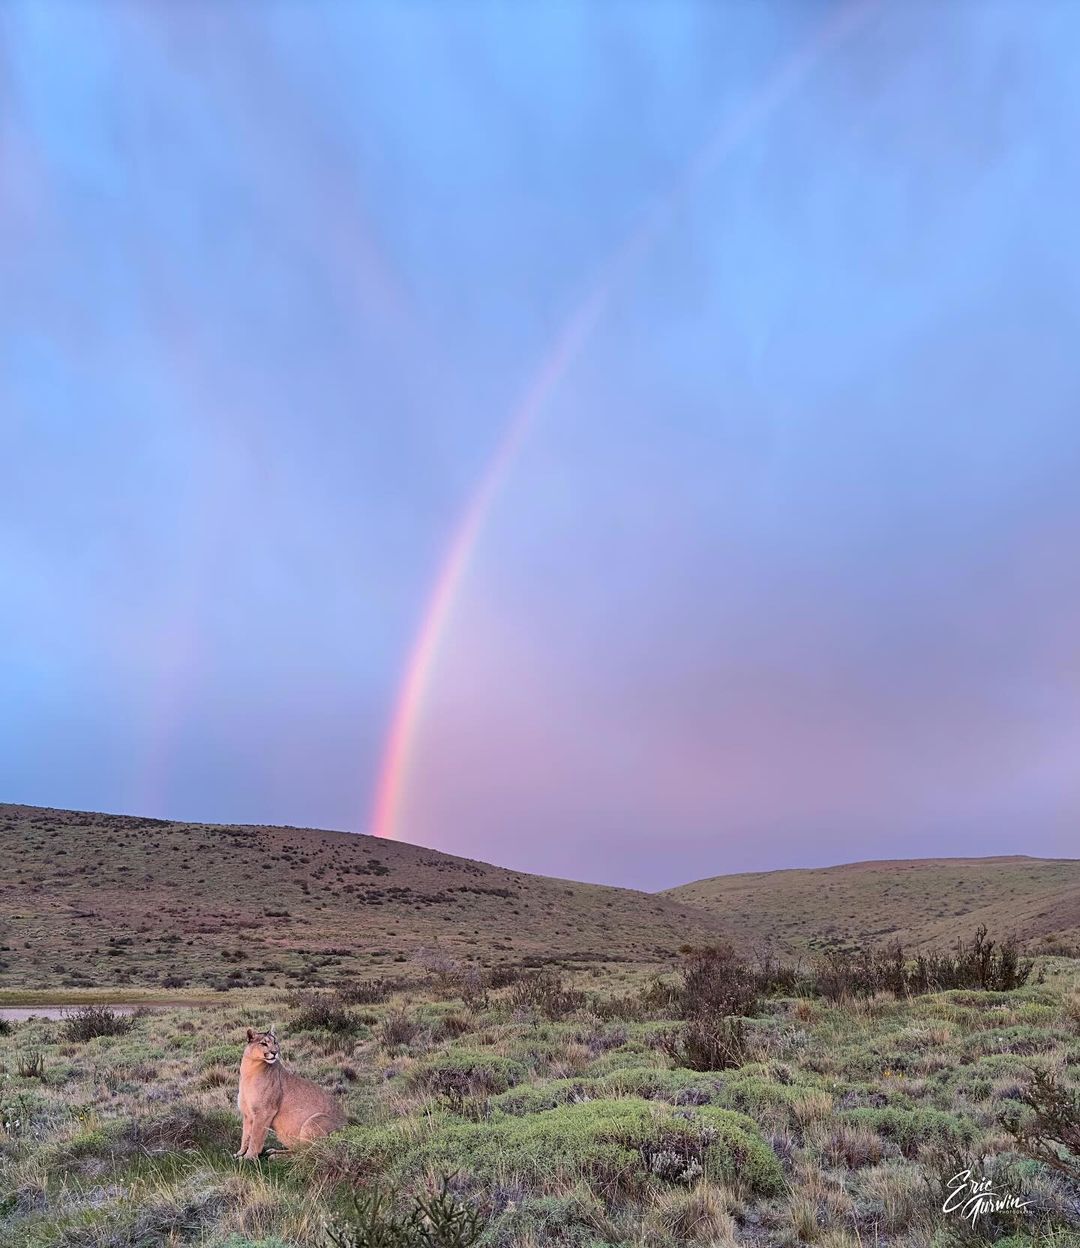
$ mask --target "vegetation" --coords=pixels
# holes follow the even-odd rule
[[[1076,1248],[1080,1243],[1080,964],[1075,960],[1077,864],[1012,859],[950,865],[886,864],[705,882],[668,898],[526,876],[408,846],[296,829],[213,827],[0,807],[6,886],[0,898],[0,1004],[67,1007],[64,1012],[0,1026],[0,1243],[26,1248],[420,1248],[678,1248],[870,1248]],[[277,1023],[286,1062],[342,1098],[349,1125],[295,1155],[240,1163],[236,1083],[246,1027]],[[966,1168],[1024,1206],[979,1212],[972,1223],[942,1212],[950,1178]],[[978,927],[1034,936],[1036,957]],[[781,933],[776,946],[747,957],[770,925]]]
[[[333,1221],[326,1231],[327,1242],[335,1248],[469,1248],[478,1242],[483,1230],[483,1220],[478,1210],[465,1208],[450,1191],[450,1178],[444,1177],[435,1195],[416,1194],[412,1199],[410,1208],[404,1213],[396,1212],[382,1190],[378,1189],[363,1195],[353,1195],[351,1213]]]
[[[84,1042],[102,1036],[118,1036],[126,1034],[133,1027],[133,1019],[129,1016],[123,1015],[104,1005],[88,1005],[72,1011],[64,1020],[64,1033],[67,1039],[78,1042]]]
[[[489,976],[483,1008],[465,1008],[474,985],[451,973],[442,985],[400,983],[356,1005],[332,989],[299,997],[264,988],[225,993],[208,1006],[138,1012],[127,1031],[71,1041],[66,1019],[18,1021],[0,1042],[0,1241],[26,1248],[110,1248],[161,1243],[209,1248],[360,1248],[474,1245],[478,1248],[719,1248],[818,1245],[822,1248],[960,1248],[985,1243],[1061,1248],[1080,1243],[1076,1072],[1080,1065],[1080,965],[1068,959],[1045,960],[1043,979],[1008,991],[964,988],[922,994],[822,995],[807,970],[798,996],[763,988],[762,968],[723,952],[703,970],[697,946],[666,976],[647,965],[592,972]],[[237,1163],[236,1077],[245,1028],[278,1018],[286,1062],[342,1097],[351,1122],[294,1157]],[[944,1186],[963,1164],[1030,1206],[984,1214],[973,1226],[941,1212]],[[720,1014],[715,1003],[747,976],[756,982],[754,1014]],[[685,995],[689,983],[713,1004],[699,1011]]]
[[[1065,1087],[1051,1069],[1034,1068],[1026,1090],[1019,1097],[1021,1108],[1009,1114],[1003,1121],[1022,1153],[1058,1171],[1080,1185],[1080,1095],[1076,1090]]]
[[[880,952],[867,945],[855,950],[833,950],[818,960],[813,982],[817,991],[834,1001],[847,996],[871,996],[878,992],[888,991],[899,997],[955,988],[968,988],[986,991],[1012,991],[1027,982],[1034,967],[1034,959],[1022,956],[1018,939],[1013,935],[999,943],[989,939],[986,927],[981,925],[970,942],[956,940],[955,951],[921,952],[911,961],[907,958],[901,941],[893,941]]]

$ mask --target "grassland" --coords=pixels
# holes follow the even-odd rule
[[[719,878],[659,896],[529,876],[405,845],[310,830],[181,824],[0,806],[0,1006],[109,1000],[151,1006],[113,1034],[80,1039],[63,1019],[0,1023],[0,1244],[5,1248],[329,1248],[325,1220],[346,1217],[352,1195],[383,1191],[392,1210],[450,1179],[452,1197],[479,1215],[483,1248],[792,1248],[804,1244],[828,1248],[1079,1248],[1080,1107],[1065,1125],[1078,1134],[1064,1173],[1006,1129],[1033,1120],[1027,1097],[1036,1073],[1051,1074],[1067,1098],[1079,1095],[1080,959],[1042,954],[1028,982],[1012,991],[957,990],[893,997],[891,962],[869,988],[847,987],[838,948],[854,940],[947,946],[985,919],[999,937],[1016,928],[1040,949],[1067,947],[1080,919],[1072,910],[1077,863],[1021,859],[869,864],[844,869]],[[295,1157],[239,1164],[235,1090],[244,1030],[276,1021],[287,1063],[340,1095],[351,1125]],[[718,981],[711,967],[691,993],[680,946],[710,944],[731,932],[749,949],[768,944],[798,951],[806,968],[822,953],[818,978],[736,959],[750,979]],[[942,1209],[945,1179],[967,1166],[1028,1208],[979,1216],[974,1227]],[[399,1241],[358,1238],[363,1248]],[[717,987],[709,1015],[698,1006]]]
[[[1018,1102],[1033,1067],[1073,1077],[1080,1061],[1080,963],[1054,958],[1043,965],[1044,979],[1012,993],[946,992],[902,1001],[883,996],[832,1005],[818,998],[772,997],[746,1025],[746,1051],[732,1069],[700,1071],[677,1065],[671,1038],[682,1024],[640,969],[580,973],[553,998],[525,982],[479,992],[433,981],[365,1005],[329,1001],[330,1016],[264,988],[229,992],[204,1009],[171,1009],[136,1017],[129,1033],[77,1042],[66,1037],[64,1022],[22,1021],[0,1040],[0,1242],[21,1248],[126,1248],[167,1245],[244,1248],[324,1245],[324,1218],[345,1207],[349,1192],[381,1186],[399,1203],[451,1172],[453,1192],[483,1215],[483,1245],[672,1248],[679,1244],[907,1248],[995,1243],[1063,1248],[1080,1244],[1080,1186],[1016,1153],[1000,1122]],[[297,1157],[238,1164],[239,1118],[232,1103],[245,1026],[275,1020],[290,1065],[336,1091],[348,1108],[351,1125]],[[977,1166],[1002,1190],[1034,1203],[1004,1223],[984,1217],[970,1237],[961,1219],[941,1212],[943,1180],[963,1165]]]
[[[856,863],[836,867],[716,876],[664,891],[662,896],[709,911],[755,944],[796,951],[899,939],[910,949],[948,944],[958,929],[972,931],[981,924],[996,933],[1015,933],[1035,949],[1080,948],[1080,860],[1018,857],[954,858]]]
[[[0,805],[0,988],[78,989],[104,985],[122,989],[318,984],[341,976],[398,966],[425,944],[492,965],[555,959],[578,963],[663,962],[687,939],[705,939],[727,929],[722,920],[668,899],[638,892],[533,876],[413,846],[356,835],[297,828],[206,825]]]

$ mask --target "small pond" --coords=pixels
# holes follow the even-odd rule
[[[206,1007],[211,1002],[186,1000],[168,1001],[152,1001],[141,1003],[115,1003],[99,1000],[95,1000],[91,1002],[55,1003],[25,1006],[0,1006],[0,1020],[16,1022],[32,1018],[56,1020],[88,1005],[106,1006],[118,1014],[133,1014],[136,1010],[153,1011],[169,1009]]]

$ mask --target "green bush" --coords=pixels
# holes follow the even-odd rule
[[[210,1047],[203,1051],[198,1058],[200,1067],[204,1069],[214,1066],[222,1065],[237,1068],[238,1070],[243,1054],[244,1046],[237,1044],[219,1044]]]
[[[438,1095],[453,1097],[501,1093],[523,1080],[528,1072],[522,1064],[506,1057],[482,1050],[456,1049],[421,1062],[408,1073],[408,1082]]]
[[[842,1111],[836,1116],[840,1121],[864,1126],[898,1145],[905,1156],[914,1156],[923,1145],[958,1146],[970,1144],[977,1135],[976,1125],[967,1119],[934,1109],[910,1109],[861,1107]]]
[[[749,1117],[709,1106],[680,1109],[636,1098],[568,1104],[524,1117],[497,1115],[480,1125],[441,1117],[431,1118],[425,1135],[406,1123],[354,1129],[313,1144],[307,1152],[313,1173],[356,1179],[382,1174],[400,1182],[426,1173],[458,1168],[465,1179],[483,1185],[511,1177],[540,1193],[583,1179],[608,1196],[639,1190],[651,1178],[689,1182],[701,1174],[742,1183],[760,1194],[777,1194],[785,1185],[780,1163]]]

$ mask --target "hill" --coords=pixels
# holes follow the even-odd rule
[[[660,895],[710,912],[752,942],[797,951],[865,941],[879,942],[898,938],[911,947],[946,944],[984,924],[993,936],[1014,932],[1034,947],[1080,944],[1080,860],[1015,856],[865,862],[818,869],[800,869],[718,876],[666,890]]]
[[[0,987],[319,983],[361,969],[392,969],[426,945],[487,965],[665,960],[686,940],[715,938],[724,924],[709,915],[658,895],[539,877],[370,836],[287,827],[194,824],[0,804]]]

